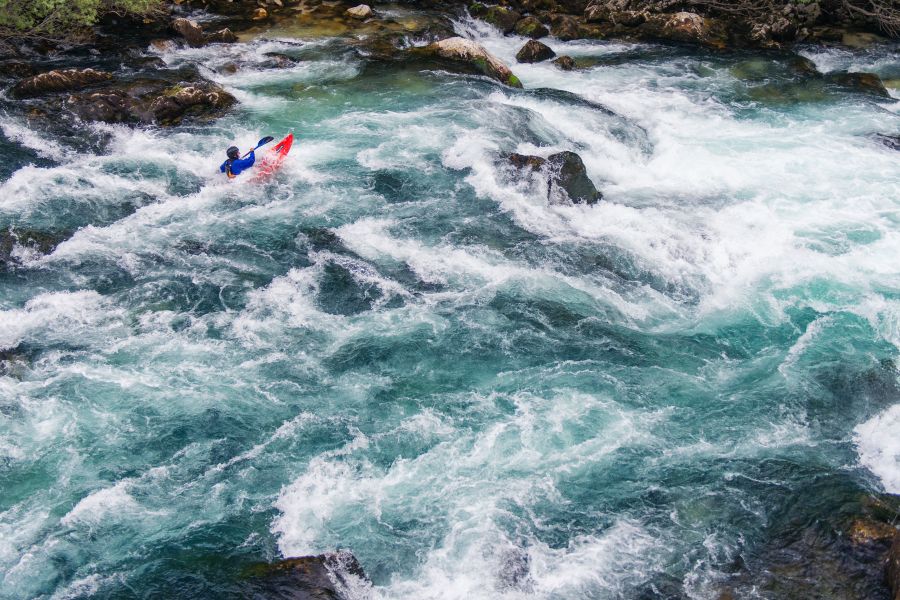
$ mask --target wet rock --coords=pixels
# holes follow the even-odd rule
[[[889,93],[878,75],[870,73],[856,72],[833,72],[826,75],[826,81],[854,91],[887,98],[891,97]]]
[[[136,82],[125,88],[100,90],[92,93],[70,95],[66,102],[67,108],[84,120],[118,123],[170,125],[179,124],[185,117],[209,118],[220,114],[235,103],[236,99],[220,87],[210,82],[196,82],[170,85],[163,81],[152,80]]]
[[[365,574],[355,557],[347,550],[315,556],[289,558],[273,564],[258,565],[246,570],[248,588],[246,597],[291,600],[343,600],[342,589],[355,588],[367,580]]]
[[[530,40],[517,52],[516,57],[517,61],[521,63],[532,63],[544,61],[556,56],[555,52],[548,46],[536,40]]]
[[[548,161],[551,171],[551,183],[549,193],[551,202],[564,202],[568,200],[576,204],[583,203],[592,205],[602,199],[602,195],[596,188],[593,183],[587,175],[585,166],[580,156],[573,152],[565,151],[548,156]]]
[[[165,52],[174,50],[177,46],[173,40],[169,39],[158,38],[151,40],[149,44],[150,48],[158,52]]]
[[[214,114],[233,105],[237,101],[234,97],[218,86],[210,83],[182,85],[165,88],[161,93],[151,100],[148,109],[152,116],[153,122],[164,125],[178,124],[188,113],[197,116]]]
[[[596,188],[588,176],[583,161],[577,153],[565,151],[551,155],[545,159],[535,156],[516,154],[511,154],[508,158],[509,162],[518,169],[528,169],[532,171],[546,171],[548,178],[548,198],[551,204],[567,204],[571,203],[592,205],[602,199],[602,195]]]
[[[900,531],[894,537],[893,542],[889,551],[886,568],[886,577],[894,600],[900,600]]]
[[[551,20],[550,33],[555,37],[563,41],[569,41],[582,37],[578,20],[574,17],[567,15],[555,15]]]
[[[25,78],[35,74],[35,68],[33,64],[26,61],[10,60],[6,61],[0,62],[0,77],[21,78]]]
[[[254,10],[250,18],[255,21],[259,21],[268,18],[268,11],[264,8],[261,7]]]
[[[361,4],[347,10],[346,10],[345,14],[350,17],[356,19],[366,19],[373,16],[373,12],[370,6],[365,4]]]
[[[537,18],[531,16],[518,20],[515,25],[514,30],[517,35],[538,39],[549,35],[549,31],[547,27],[542,24]]]
[[[875,134],[873,137],[878,141],[884,145],[891,149],[900,151],[900,134],[896,135],[879,134]]]
[[[285,54],[276,52],[268,52],[264,54],[268,59],[264,66],[272,68],[289,68],[295,65],[297,61],[291,57]]]
[[[499,563],[499,569],[498,576],[501,589],[519,590],[527,593],[533,591],[533,582],[530,572],[530,558],[527,552],[520,548],[511,548],[501,553]]]
[[[185,18],[176,18],[171,25],[172,29],[182,37],[192,47],[199,47],[204,46],[205,42],[203,31],[196,21]]]
[[[852,522],[849,528],[849,536],[852,542],[857,545],[865,545],[869,544],[891,542],[898,531],[896,528],[889,524],[869,519],[858,518]]]
[[[481,45],[473,41],[459,37],[452,37],[429,45],[423,48],[414,49],[415,53],[421,56],[431,56],[473,67],[478,71],[507,85],[514,87],[522,87],[521,83],[505,63],[492,55]]]
[[[216,69],[217,72],[222,74],[231,75],[237,73],[240,67],[237,63],[233,62],[229,62]]]
[[[562,70],[567,71],[575,70],[576,66],[575,60],[571,57],[566,55],[562,55],[558,57],[553,61],[556,66]]]
[[[483,20],[493,25],[505,34],[513,32],[517,23],[523,17],[520,13],[503,7],[495,6],[487,9],[481,16]]]
[[[514,153],[509,155],[508,160],[514,166],[519,169],[523,169],[527,168],[535,171],[544,167],[547,161],[545,158],[529,155],[525,155]]]
[[[72,232],[50,232],[23,228],[11,227],[5,230],[0,231],[0,269],[4,270],[19,264],[22,256],[29,253],[45,255],[50,253],[62,242],[71,237]]]
[[[12,89],[12,96],[18,98],[31,98],[58,92],[78,90],[83,89],[100,82],[105,82],[112,79],[111,73],[89,69],[74,69],[54,70],[29,77],[17,83]]]
[[[204,39],[205,43],[233,43],[237,42],[237,36],[228,28],[223,28],[212,33],[204,35]]]

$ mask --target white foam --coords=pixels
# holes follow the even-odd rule
[[[27,302],[23,308],[0,311],[0,349],[14,348],[26,338],[39,337],[43,344],[53,340],[69,340],[74,341],[91,337],[105,328],[114,327],[118,324],[119,313],[99,294],[93,291],[81,291],[77,292],[60,292],[40,294]]]
[[[860,459],[861,464],[867,468],[880,478],[886,492],[894,494],[900,494],[900,403],[854,428],[854,439]]]
[[[123,480],[111,487],[102,489],[90,494],[78,502],[60,521],[62,525],[69,527],[80,525],[96,525],[108,519],[118,519],[130,513],[135,513],[141,510],[139,503],[129,494],[128,490],[131,484],[130,480]]]

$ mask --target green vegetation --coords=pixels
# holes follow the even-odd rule
[[[162,0],[0,0],[0,28],[7,33],[26,35],[56,36],[69,34],[75,29],[93,25],[102,14],[109,13],[126,14],[140,16],[152,14],[162,6]]]

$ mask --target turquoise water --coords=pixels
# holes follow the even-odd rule
[[[256,562],[345,548],[352,550],[372,581],[348,592],[355,598],[714,598],[725,584],[747,597],[809,597],[810,582],[770,568],[794,548],[828,552],[841,545],[839,531],[868,493],[900,492],[900,388],[896,368],[900,335],[900,159],[869,135],[900,131],[900,99],[880,99],[825,85],[798,85],[784,55],[719,55],[647,45],[550,42],[591,67],[569,74],[546,65],[514,65],[526,89],[513,91],[483,79],[364,61],[335,41],[259,40],[238,45],[162,54],[168,65],[195,64],[240,99],[236,112],[214,123],[161,131],[86,124],[77,154],[66,136],[44,142],[28,122],[5,115],[0,152],[13,166],[0,184],[0,225],[60,233],[66,239],[47,255],[17,245],[18,264],[0,273],[0,344],[7,362],[0,383],[0,598],[207,598],[248,594],[243,569]],[[578,151],[606,200],[595,207],[547,205],[541,183],[508,171],[499,156],[514,151],[546,155],[563,149]],[[292,130],[297,138],[289,160],[270,184],[225,183],[215,175],[224,148]],[[887,79],[900,77],[895,50],[863,52],[806,49],[820,70],[874,70]],[[521,42],[472,24],[457,25],[510,64]],[[271,50],[304,59],[289,70],[261,68]],[[230,76],[216,70],[246,52],[248,64]],[[885,591],[862,582],[857,597],[884,597]]]

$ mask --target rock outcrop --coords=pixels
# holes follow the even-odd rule
[[[521,83],[505,63],[491,54],[482,46],[474,41],[459,37],[452,37],[431,44],[422,48],[417,48],[413,50],[416,55],[427,57],[433,57],[471,67],[482,73],[507,85],[514,87],[522,87]]]
[[[81,90],[101,82],[106,82],[112,79],[111,73],[89,69],[72,69],[54,70],[29,77],[18,82],[11,90],[13,97],[20,98],[32,98],[59,92]]]
[[[551,204],[584,204],[593,205],[602,199],[602,195],[596,188],[588,176],[583,161],[579,155],[570,151],[564,151],[559,153],[552,154],[545,159],[541,157],[517,154],[512,154],[508,157],[509,163],[519,169],[526,169],[546,172],[548,180],[548,199]]]
[[[521,63],[533,63],[548,60],[556,56],[555,52],[548,46],[536,40],[530,40],[516,53],[516,60]]]

